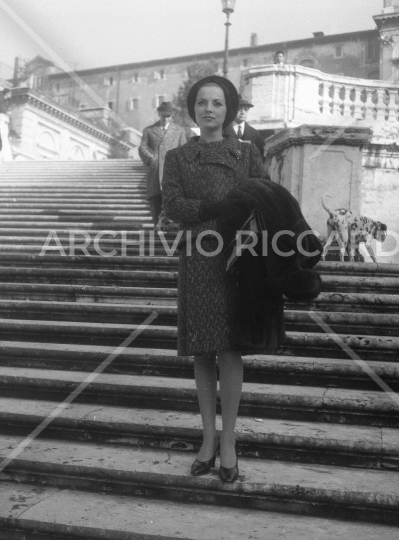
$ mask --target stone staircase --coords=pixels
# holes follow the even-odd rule
[[[165,255],[165,242],[172,243],[173,235],[154,236],[144,193],[144,168],[137,162],[118,160],[98,162],[51,162],[9,163],[0,165],[0,457],[4,459],[0,485],[0,540],[155,539],[163,540],[332,539],[393,540],[399,537],[399,407],[396,393],[399,388],[399,267],[393,265],[322,263],[323,293],[312,304],[286,304],[287,342],[275,355],[245,357],[245,380],[237,430],[240,478],[233,486],[219,481],[216,468],[210,475],[193,479],[188,472],[201,443],[201,426],[195,390],[192,358],[176,356],[176,312],[177,258]],[[394,392],[383,392],[358,361],[354,361],[313,319],[315,312]],[[152,314],[157,318],[122,352],[116,348]],[[77,397],[66,407],[58,407],[78,388]],[[123,252],[123,232],[131,243]],[[116,255],[100,256],[102,250]]]

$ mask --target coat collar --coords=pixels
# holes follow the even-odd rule
[[[220,143],[210,144],[198,144],[199,137],[192,137],[187,144],[182,147],[182,151],[186,160],[190,163],[198,156],[199,156],[201,164],[210,163],[217,163],[227,165],[231,165],[241,157],[242,152],[240,147],[240,143],[236,137],[226,135]]]
[[[177,129],[177,125],[172,121],[170,123],[166,132],[164,132],[161,126],[160,121],[157,122],[151,126],[154,132],[158,134],[160,137],[164,137],[169,132]]]

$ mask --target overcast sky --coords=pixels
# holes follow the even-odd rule
[[[164,58],[224,49],[225,14],[221,12],[221,0],[0,0],[0,61],[11,66],[16,55],[29,59],[39,54],[55,61],[59,57],[73,69],[78,69]],[[235,11],[231,16],[230,43],[232,48],[248,46],[251,32],[258,33],[259,44],[272,43],[310,37],[316,31],[332,34],[371,29],[375,27],[372,16],[381,12],[383,0],[237,0]]]

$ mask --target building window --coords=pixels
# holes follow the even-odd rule
[[[249,63],[248,60],[249,59],[243,59],[242,62],[242,66],[243,68],[247,68]]]
[[[341,58],[342,56],[342,46],[337,46],[335,50],[335,57],[337,58]]]
[[[85,109],[87,108],[87,104],[85,103],[79,103],[79,109]]]
[[[141,82],[140,81],[140,77],[139,73],[135,73],[132,77],[129,82],[131,83],[129,84],[133,84]]]
[[[105,77],[103,81],[103,86],[113,86],[114,80],[115,79],[111,76],[109,77]]]
[[[114,101],[109,101],[108,104],[108,108],[111,110],[113,110],[114,106]]]
[[[161,103],[167,100],[167,96],[165,95],[156,95],[154,101],[154,107],[157,108],[161,105]]]
[[[140,109],[140,99],[138,98],[129,98],[127,102],[127,110],[130,111],[136,111]]]
[[[367,43],[366,52],[366,57],[368,62],[375,62],[379,60],[379,58],[380,48],[378,39],[369,39]]]
[[[154,71],[154,72],[153,76],[154,80],[165,80],[166,78],[165,72],[164,70],[160,70],[158,71]]]
[[[32,75],[30,79],[30,87],[34,90],[40,91],[42,88],[43,81],[42,77],[38,76]]]

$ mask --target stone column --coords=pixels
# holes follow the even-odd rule
[[[380,62],[380,79],[395,82],[399,81],[399,0],[394,0],[392,4],[389,8],[384,8],[383,13],[374,17],[374,19],[380,32],[381,43]]]
[[[360,195],[360,189],[362,169],[362,147],[371,140],[372,132],[369,128],[304,125],[297,128],[287,129],[266,140],[266,168],[273,181],[287,188],[295,197],[298,201],[305,217],[312,228],[324,237],[326,236],[326,221],[328,216],[321,204],[321,197],[328,194],[332,197],[325,201],[333,208],[346,208],[356,212],[360,211],[361,204]]]

